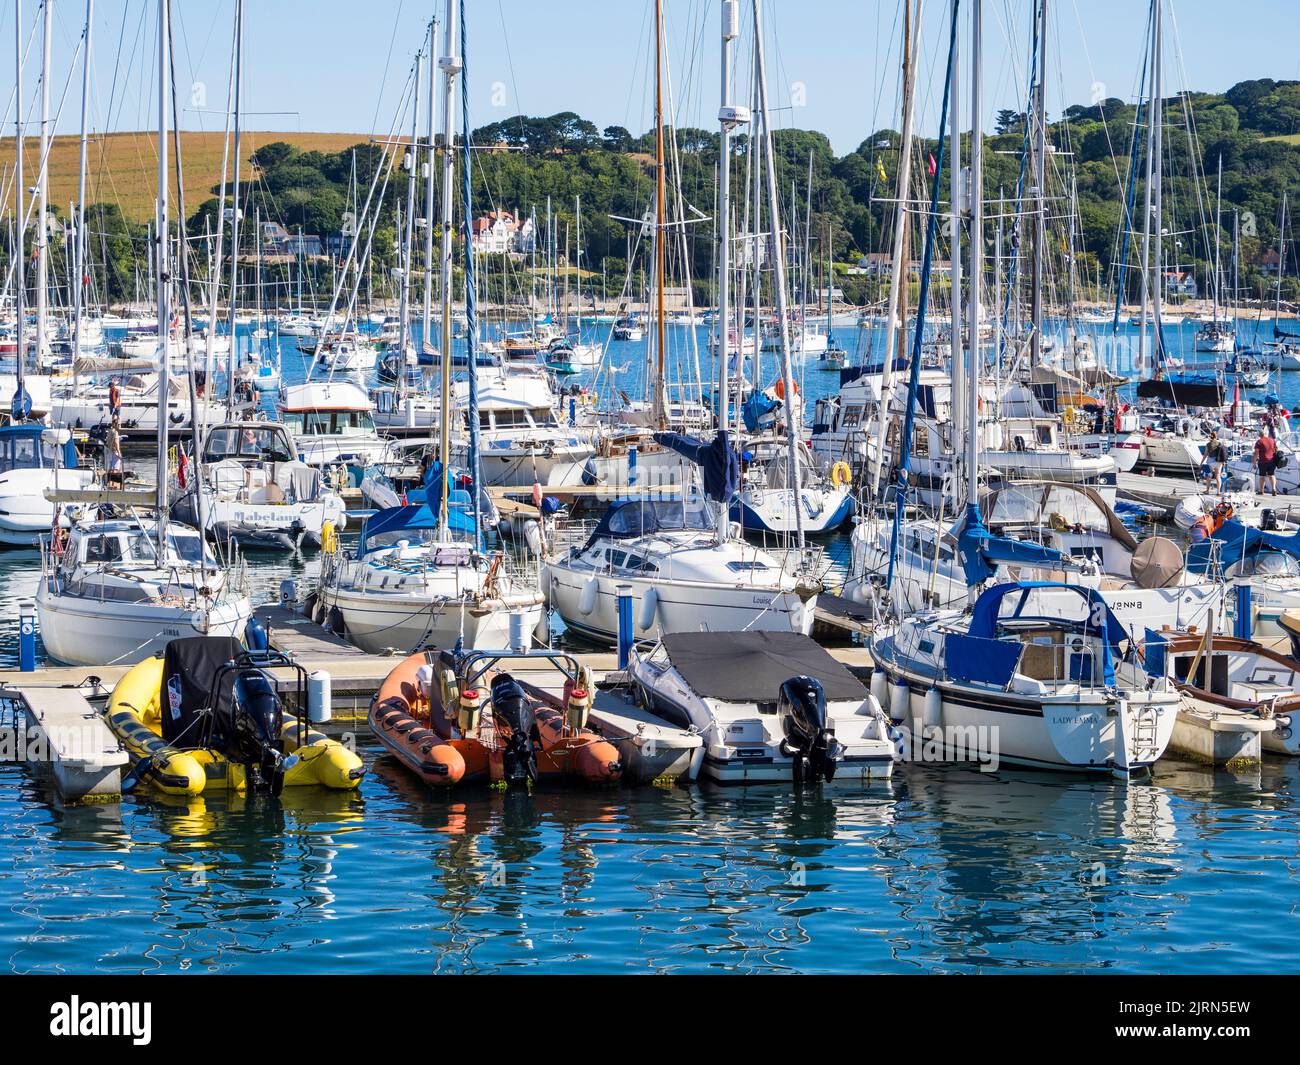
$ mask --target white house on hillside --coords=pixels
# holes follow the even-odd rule
[[[491,212],[473,220],[472,246],[476,252],[488,254],[531,254],[535,245],[535,227],[531,219],[518,220],[513,213],[504,210]]]

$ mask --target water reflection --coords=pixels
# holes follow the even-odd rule
[[[1166,761],[1150,782],[1128,784],[1041,774],[906,766],[886,788],[802,790],[783,788],[501,792],[483,788],[434,793],[369,747],[370,771],[359,794],[292,788],[280,797],[219,795],[188,801],[134,795],[121,804],[60,808],[43,785],[15,766],[0,767],[0,888],[10,905],[0,911],[0,943],[11,971],[336,971],[967,972],[980,970],[1273,971],[1296,969],[1296,765],[1272,760],[1245,775]]]

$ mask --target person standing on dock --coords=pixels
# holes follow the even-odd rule
[[[1263,492],[1266,482],[1273,496],[1278,495],[1276,478],[1277,458],[1277,447],[1275,439],[1269,434],[1267,427],[1262,427],[1254,447],[1254,457],[1258,474],[1258,491]]]
[[[1216,493],[1221,492],[1223,469],[1228,460],[1226,448],[1221,438],[1217,436],[1217,431],[1212,430],[1206,444],[1204,472],[1206,490]]]

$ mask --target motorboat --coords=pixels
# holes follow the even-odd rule
[[[627,679],[640,695],[640,703],[669,723],[698,733],[703,740],[699,777],[721,784],[810,783],[863,784],[890,778],[897,753],[892,728],[877,698],[843,665],[807,635],[785,631],[702,631],[665,634],[651,649],[634,648],[628,660]]]
[[[588,462],[596,450],[582,434],[561,425],[554,407],[554,396],[540,367],[520,373],[513,368],[478,375],[479,464],[485,486],[527,487],[533,485],[568,485],[582,483]],[[453,448],[453,463],[469,468],[468,382],[458,382],[454,397],[455,406],[463,413],[462,429]]]
[[[172,514],[177,520],[198,528],[201,508],[205,532],[218,541],[232,540],[243,546],[297,548],[303,541],[319,547],[327,522],[339,531],[347,525],[346,507],[341,496],[324,482],[321,469],[302,463],[292,438],[281,423],[262,420],[220,424],[208,430],[202,445],[201,482],[190,462],[179,467],[172,483]]]
[[[333,380],[286,386],[281,389],[278,407],[283,424],[292,436],[302,462],[317,468],[340,464],[355,468],[357,481],[364,467],[383,460],[389,454],[390,442],[379,436],[375,428],[371,403],[366,391],[353,382]]]
[[[311,727],[308,717],[311,695],[306,669],[280,653],[248,651],[236,638],[202,636],[173,639],[161,655],[143,660],[128,670],[111,692],[104,715],[107,726],[130,755],[133,777],[165,795],[191,797],[214,792],[268,791],[278,795],[284,787],[319,786],[344,791],[357,789],[365,773],[364,762],[356,752]],[[296,682],[296,711],[290,712],[281,701],[272,668],[289,671]]]
[[[76,490],[90,488],[95,472],[80,465],[75,445],[67,429],[50,429],[38,423],[0,425],[0,543],[13,546],[38,547],[42,535],[49,534],[57,522],[66,529],[70,519],[45,494],[63,489]]]

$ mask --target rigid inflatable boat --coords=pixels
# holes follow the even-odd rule
[[[618,748],[586,726],[591,703],[591,680],[572,657],[555,652],[473,652],[456,656],[446,651],[429,650],[412,654],[392,670],[377,693],[369,712],[370,727],[386,749],[430,786],[449,786],[463,782],[504,782],[513,786],[535,782],[541,777],[563,775],[599,785],[619,781],[623,768]],[[560,666],[566,677],[561,710],[500,666],[507,660],[519,671]]]
[[[285,786],[319,785],[337,789],[356,789],[365,771],[359,755],[310,727],[306,718],[306,671],[276,652],[249,652],[236,640],[222,636],[176,639],[167,645],[164,656],[145,659],[123,676],[111,694],[105,715],[108,726],[127,750],[134,764],[133,775],[168,795],[195,796],[216,790],[243,791],[264,786],[277,794]],[[299,680],[297,716],[286,712],[264,667],[273,665],[297,669]]]

